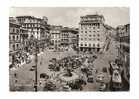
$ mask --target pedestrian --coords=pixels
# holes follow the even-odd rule
[[[17,74],[15,72],[14,75],[15,79],[17,76]]]

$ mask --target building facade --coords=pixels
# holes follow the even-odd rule
[[[18,21],[21,25],[22,27],[28,30],[28,38],[30,39],[32,37],[38,40],[39,42],[39,47],[43,49],[46,45],[44,45],[48,42],[49,38],[49,25],[47,23],[48,20],[47,17],[44,16],[43,18],[39,18],[32,16],[18,16],[16,17]]]
[[[22,28],[21,26],[16,19],[17,18],[10,17],[9,20],[9,60],[11,64],[13,64],[18,61],[20,61],[16,59],[21,55],[22,51],[27,50],[26,47],[27,47],[28,39],[28,33],[27,29]]]
[[[61,32],[62,26],[51,25],[50,28],[50,35],[51,47],[52,45],[55,50],[59,50],[60,49],[61,41],[61,36],[60,38],[61,34],[60,36]]]
[[[82,16],[80,17],[79,30],[79,47],[80,51],[87,52],[85,51],[97,52],[101,50],[102,49],[103,49],[105,43],[106,37],[105,32],[105,28],[104,24],[105,20],[103,16],[104,15],[100,15],[96,14],[94,15],[90,15]]]
[[[129,43],[130,39],[129,36],[130,38],[130,24],[125,24],[127,25],[121,25],[116,28],[117,32],[117,37],[118,37],[120,42],[124,42]]]
[[[69,48],[72,49],[76,47],[77,47],[78,43],[78,29],[66,27],[63,27],[61,31],[61,37],[60,35],[61,39],[61,45],[62,49],[67,49],[68,51]]]
[[[127,25],[121,25],[116,28],[117,30],[117,36],[119,41],[119,45],[120,45],[118,49],[119,54],[118,52],[118,54],[121,65],[123,69],[122,76],[128,84],[129,86],[130,79],[129,81],[130,77],[130,24],[125,24]],[[129,88],[129,87],[130,86],[126,87]]]

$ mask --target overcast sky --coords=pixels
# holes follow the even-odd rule
[[[60,25],[72,27],[78,27],[78,24],[80,20],[80,16],[83,16],[87,14],[96,14],[96,13],[104,15],[105,21],[105,23],[111,26],[116,27],[116,26],[126,24],[130,22],[129,17],[129,8],[117,7],[119,8],[114,7],[108,8],[99,8],[89,7],[91,8],[85,7],[87,8],[83,7],[84,8],[74,7],[75,8],[71,7],[64,8],[58,7],[26,7],[14,7],[10,8],[10,16],[28,15],[29,15],[37,17],[41,17],[44,16],[48,17],[48,23],[51,24],[56,25]]]

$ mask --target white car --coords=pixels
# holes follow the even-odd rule
[[[104,74],[103,73],[99,73],[96,78],[96,81],[99,82],[103,82],[104,78]]]
[[[63,91],[71,91],[71,89],[68,85],[64,85],[66,86],[63,86],[62,90],[63,88]]]

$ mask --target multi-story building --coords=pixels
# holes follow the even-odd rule
[[[70,48],[77,47],[78,43],[78,30],[73,28],[65,27],[63,27],[61,31],[61,37],[60,35],[61,39],[61,45],[62,49],[68,49],[70,46]]]
[[[39,45],[40,47],[44,47],[48,39],[49,35],[49,25],[47,23],[48,20],[47,17],[45,17],[41,18],[43,19],[32,16],[18,16],[16,17],[18,21],[21,25],[22,27],[28,30],[28,32],[29,38],[33,37],[37,39],[38,40],[40,44]]]
[[[10,17],[9,20],[9,51],[10,49],[9,53],[9,56],[10,60],[9,58],[10,63],[14,63],[16,61],[16,57],[19,56],[20,52],[21,54],[22,49],[24,49],[26,45],[28,36],[28,33],[26,29],[23,29],[16,19],[12,17]]]
[[[116,36],[116,29],[111,26],[105,24],[106,34],[107,36],[115,38]]]
[[[105,31],[106,33],[106,31],[104,23],[105,19],[104,19],[103,15],[100,15],[96,14],[94,15],[90,15],[82,16],[80,17],[79,30],[79,45],[80,51],[88,51],[95,52],[93,51],[97,52],[101,50],[102,49],[103,49],[105,43],[106,37]]]
[[[20,34],[21,44],[20,45],[23,51],[28,52],[28,41],[29,43],[28,34],[28,30],[24,28],[20,27]]]
[[[125,42],[129,43],[130,39],[129,37],[130,33],[129,35],[130,28],[130,24],[125,24],[127,25],[121,25],[116,28],[117,32],[117,37],[118,37],[120,42]]]
[[[60,34],[61,32],[62,26],[51,25],[50,28],[50,33],[51,45],[55,48],[53,49],[58,50],[60,48],[61,42]]]
[[[122,66],[123,70],[122,74],[123,80],[124,78],[126,82],[127,80],[127,84],[129,84],[130,72],[129,74],[130,70],[130,42],[129,44],[130,40],[130,24],[125,24],[127,25],[121,25],[117,27],[117,37],[119,38],[119,42],[120,46],[119,45],[118,51],[119,53],[118,54],[121,66]],[[129,89],[129,85],[127,88]]]

